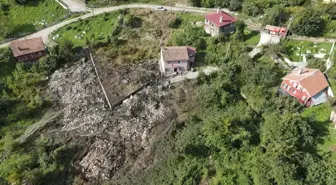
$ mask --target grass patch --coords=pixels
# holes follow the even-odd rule
[[[108,37],[111,36],[112,31],[115,27],[117,20],[118,20],[119,12],[110,12],[112,13],[107,13],[76,22],[68,25],[61,28],[52,35],[56,39],[68,39],[72,41],[77,46],[84,46],[86,43],[86,38],[92,40],[93,37],[95,37],[96,42],[106,42]],[[173,15],[176,15],[182,19],[181,30],[189,24],[192,24],[198,21],[203,21],[204,17],[201,15],[186,13],[177,13]],[[170,12],[158,12],[159,14],[164,13],[162,14],[167,14]],[[168,25],[168,22],[164,23]],[[58,34],[59,38],[56,38]],[[146,28],[146,26],[143,27]]]
[[[325,135],[321,138],[321,142],[318,144],[317,149],[322,153],[329,153],[332,160],[336,160],[336,152],[332,152],[332,147],[336,145],[336,131],[332,125],[330,121],[331,108],[325,103],[325,104],[320,105],[305,109],[301,114],[304,117],[312,119],[317,123],[315,126],[317,129],[319,133],[324,133],[321,135]]]
[[[283,43],[288,55],[293,62],[299,62],[303,60],[301,54],[305,54],[309,53],[313,54],[317,54],[321,53],[325,54],[329,54],[332,44],[328,42],[317,43],[306,41],[288,40],[284,40]]]
[[[110,6],[114,6],[123,4],[138,3],[148,3],[162,5],[169,5],[169,1],[165,0],[126,0],[110,1],[92,0],[87,0],[87,6],[90,7],[94,8],[99,7]]]
[[[41,28],[47,25],[61,20],[66,18],[69,16],[69,12],[61,7],[56,1],[52,0],[48,0],[36,1],[38,0],[30,1],[24,5],[18,4],[12,0],[8,1],[0,0],[0,4],[7,7],[3,12],[9,22],[5,25],[6,27],[6,33],[0,33],[0,40],[5,38],[17,37],[21,35],[31,33],[36,31],[36,29]]]
[[[269,63],[273,64],[275,62],[271,59],[272,58],[266,55],[264,55],[258,59],[259,62],[267,64],[271,64]]]
[[[308,118],[312,118],[317,121],[320,122],[329,122],[330,115],[331,111],[330,107],[325,103],[320,105],[311,107],[309,108],[307,108],[300,114],[304,117]]]
[[[246,29],[245,32],[245,42],[247,45],[254,46],[258,44],[260,40],[260,34],[259,32]]]
[[[53,34],[54,38],[56,39],[55,35],[59,35],[59,39],[66,39],[71,40],[74,44],[76,46],[84,46],[86,43],[86,39],[90,39],[91,40],[93,38],[98,41],[106,42],[107,41],[107,37],[111,35],[112,31],[115,27],[115,24],[118,18],[119,13],[117,12],[113,12],[111,13],[106,13],[103,15],[96,16],[85,20],[81,20],[63,27],[61,28]]]
[[[184,26],[190,23],[196,22],[198,21],[202,21],[200,22],[204,23],[204,16],[198,14],[184,13],[178,13],[177,16],[180,16],[182,19],[182,26]]]

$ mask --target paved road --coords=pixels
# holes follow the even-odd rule
[[[84,1],[78,0],[61,0],[67,7],[71,12],[84,12],[88,9],[86,9],[86,5]]]
[[[140,4],[127,4],[129,5],[112,6],[114,7],[98,8],[90,9],[91,13],[86,14],[79,17],[61,22],[57,24],[44,29],[37,32],[15,40],[21,40],[38,37],[42,37],[43,41],[48,44],[48,38],[51,33],[64,26],[77,21],[80,19],[87,19],[87,18],[101,14],[105,12],[111,12],[127,8],[143,8],[150,9],[160,5]],[[163,6],[168,10],[166,11],[183,12],[188,12],[192,13],[205,14],[207,13],[216,11],[216,9],[197,8],[195,7],[181,7],[167,6]],[[248,27],[255,30],[256,29],[256,25],[252,23],[251,22],[248,26]],[[0,45],[0,48],[8,46],[10,42],[7,42]],[[64,0],[64,2],[67,2],[72,0]],[[75,3],[74,2],[72,7],[76,8],[75,7]],[[230,13],[235,14],[235,13],[230,12]],[[70,4],[67,5],[70,7]]]
[[[121,9],[130,8],[143,8],[150,9],[160,5],[146,4],[131,4],[127,5],[123,5],[103,8],[88,9],[92,12],[73,19],[64,21],[57,24],[44,29],[37,32],[15,40],[20,40],[38,37],[42,37],[43,41],[48,44],[48,38],[51,33],[64,26],[77,21],[80,19],[84,19],[101,14],[105,12],[109,12],[116,11]],[[216,11],[216,9],[212,9],[192,7],[185,6],[183,7],[167,6],[163,6],[169,11],[173,11],[186,12],[204,14]],[[77,2],[78,0],[61,0],[70,8],[74,10],[83,10],[84,6]],[[261,30],[260,25],[256,24],[251,21],[246,21],[248,28],[254,30],[259,31]],[[299,39],[309,40],[313,39],[316,42],[321,41],[321,39],[308,38],[296,37],[292,36],[291,39],[296,39],[301,40]],[[231,12],[225,9],[221,9],[233,15],[238,16],[238,14],[234,12]],[[7,42],[0,45],[0,48],[8,46],[10,42]],[[326,41],[323,39],[324,43]]]

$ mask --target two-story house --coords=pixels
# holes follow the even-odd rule
[[[165,76],[170,76],[178,73],[182,73],[188,70],[194,65],[196,50],[197,49],[189,46],[172,46],[170,47],[162,47],[161,50],[161,58],[159,62],[160,65],[160,69],[161,73]]]
[[[308,107],[326,102],[328,97],[327,91],[329,87],[329,84],[324,75],[320,70],[316,69],[302,68],[304,69],[297,69],[283,77],[283,81],[280,88],[281,88],[280,92],[293,96],[303,104]]]
[[[206,33],[212,35],[210,36],[215,36],[221,33],[226,34],[226,35],[229,34],[234,33],[235,29],[235,23],[237,20],[237,19],[230,15],[222,11],[219,11],[218,9],[217,13],[210,13],[205,16],[205,23],[204,28]]]

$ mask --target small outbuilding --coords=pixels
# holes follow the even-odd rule
[[[287,32],[287,28],[283,27],[279,27],[270,25],[266,25],[265,28],[265,30],[269,32],[270,34],[277,35],[284,37],[286,36]]]
[[[21,40],[14,41],[10,43],[10,47],[13,54],[15,58],[17,58],[18,61],[24,62],[28,62],[35,61],[42,57],[46,55],[46,49],[41,37],[37,38],[36,38]]]
[[[164,76],[168,76],[173,75],[178,73],[182,73],[188,70],[192,67],[194,66],[196,50],[196,48],[188,46],[172,46],[170,47],[162,47],[161,50],[161,58],[159,62],[160,66],[160,70],[161,72]]]

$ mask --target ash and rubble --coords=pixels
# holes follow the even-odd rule
[[[90,63],[78,63],[70,67],[63,68],[55,72],[51,77],[49,83],[49,89],[52,99],[64,112],[59,121],[60,128],[58,133],[64,133],[66,137],[74,137],[80,144],[80,141],[88,141],[87,138],[91,138],[90,142],[85,144],[86,151],[82,158],[74,164],[88,180],[105,180],[111,178],[120,171],[128,169],[138,169],[142,168],[146,165],[141,154],[148,153],[154,141],[159,138],[163,131],[167,129],[171,124],[174,117],[174,112],[165,100],[168,95],[168,92],[158,91],[156,87],[147,87],[128,99],[124,100],[122,104],[111,111],[107,106],[104,96],[93,68]],[[133,165],[141,164],[137,166]]]

